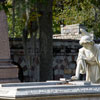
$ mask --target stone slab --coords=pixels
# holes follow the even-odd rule
[[[81,85],[79,86],[84,85],[91,85],[93,83],[86,81],[70,81],[69,84],[76,85]]]
[[[49,85],[53,85],[62,84],[64,82],[60,81],[49,81],[45,82],[31,82],[17,83],[10,83],[0,84],[0,87],[19,87],[32,86],[38,86]]]
[[[49,84],[42,85],[33,86],[35,85],[32,86],[32,84],[34,84],[34,82],[28,84],[31,84],[31,86],[27,85],[28,83],[20,83],[16,88],[13,83],[6,87],[7,84],[2,84],[0,85],[4,87],[0,87],[0,100],[5,99],[5,100],[9,99],[12,100],[10,99],[19,100],[35,100],[33,99],[37,100],[37,98],[39,99],[44,98],[44,100],[49,100],[53,99],[58,100],[74,100],[74,98],[79,98],[75,100],[94,100],[92,99],[95,98],[95,100],[99,100],[100,98],[100,84],[83,85],[79,86],[81,85],[70,85],[66,84],[56,85]],[[48,82],[42,82],[43,84]],[[93,98],[90,99],[90,97],[94,97]],[[13,86],[13,87],[11,86],[12,84]],[[36,81],[35,83],[36,84]],[[17,83],[16,84],[17,86]],[[25,86],[22,86],[23,85]],[[83,98],[85,99],[82,99]]]

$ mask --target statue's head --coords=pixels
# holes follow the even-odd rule
[[[94,43],[93,38],[92,40],[91,36],[85,35],[84,37],[83,35],[79,42],[81,46],[82,45],[83,47],[83,44],[89,44],[93,45]]]

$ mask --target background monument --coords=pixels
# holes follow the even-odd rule
[[[11,64],[10,53],[9,40],[8,35],[8,31],[7,18],[5,13],[4,10],[1,10],[0,13],[0,83],[9,82],[18,82],[19,81],[18,78],[18,69],[16,65]]]

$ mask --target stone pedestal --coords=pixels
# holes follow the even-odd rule
[[[9,82],[18,82],[19,81],[18,78],[18,67],[12,64],[11,65],[10,54],[10,49],[9,44],[8,31],[7,18],[5,13],[4,10],[1,10],[0,13],[0,83]]]

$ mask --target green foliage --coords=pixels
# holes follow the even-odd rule
[[[38,0],[31,0],[27,2],[27,5],[25,1],[26,0],[20,0],[22,1],[18,0],[15,0],[15,7],[14,5],[15,13],[15,18],[14,25],[15,23],[14,34],[13,31],[13,22],[12,18],[13,12],[12,14],[12,9],[9,9],[9,13],[7,14],[8,18],[8,24],[9,28],[8,26],[9,32],[9,36],[12,37],[22,37],[23,30],[25,27],[25,25],[27,20],[26,11],[26,7],[28,10],[28,18],[29,16],[28,23],[28,27],[27,27],[30,31],[31,27],[31,23],[37,20],[37,16],[38,17],[41,15],[36,12],[37,10],[38,9],[34,6],[37,1]],[[9,0],[11,4],[12,4],[12,0]]]
[[[12,8],[12,5],[11,4],[9,4],[9,2],[7,3],[7,2],[3,2],[4,3],[0,2],[0,10],[5,10],[6,13],[8,13],[10,11],[7,9]],[[9,0],[8,0],[9,1]]]
[[[53,7],[52,5],[53,13],[53,30],[54,34],[60,33],[60,25],[63,24],[63,25],[70,24],[74,24],[79,23],[85,25],[88,29],[90,31],[94,31],[95,34],[98,38],[100,35],[99,36],[100,30],[100,9],[99,4],[100,6],[100,0],[53,0]],[[15,26],[14,37],[21,37],[22,35],[22,31],[24,27],[26,19],[26,15],[25,12],[26,6],[30,9],[29,18],[28,25],[29,29],[31,26],[31,22],[37,20],[37,17],[42,16],[37,13],[37,9],[35,5],[36,5],[37,1],[38,0],[29,0],[27,5],[25,4],[25,0],[15,0]],[[12,0],[8,0],[7,3],[3,4],[0,4],[0,9],[5,9],[6,12],[10,11],[7,13],[8,19],[9,29],[9,33],[11,37],[13,36],[12,31],[12,8]],[[47,0],[39,0],[38,2],[45,4],[47,4]]]
[[[54,0],[53,9],[53,20],[54,24],[53,22],[54,26],[53,24],[54,28],[53,26],[54,33],[57,33],[55,30],[59,28],[56,27],[60,27],[61,24],[65,25],[68,24],[68,25],[73,24],[79,23],[84,25],[89,29],[87,30],[93,31],[94,31],[94,32],[96,36],[100,36],[99,34],[100,32],[100,21],[99,23],[100,17],[100,7],[99,9],[100,1],[98,0],[62,0],[64,1],[60,0]],[[58,33],[60,33],[60,29],[59,31]],[[97,17],[96,15],[97,13]]]
[[[8,17],[8,32],[10,37],[22,37],[22,30],[24,26],[22,25],[24,25],[22,21],[22,19],[17,16],[15,16],[15,27],[14,34],[12,34],[13,29],[11,28],[13,28],[12,23],[13,23],[12,20],[13,22],[12,17],[12,13],[10,13],[6,16]]]

